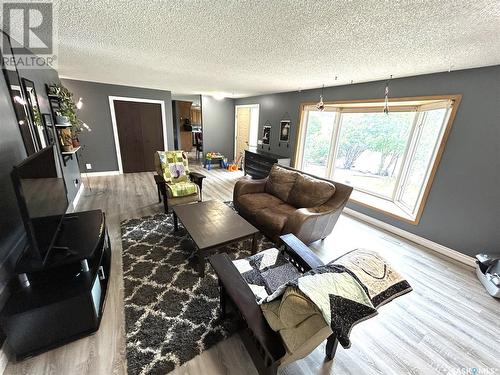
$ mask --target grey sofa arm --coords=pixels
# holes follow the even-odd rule
[[[263,179],[255,180],[248,178],[243,178],[237,181],[234,188],[233,193],[233,203],[236,204],[239,196],[246,194],[250,194],[261,193],[265,192],[265,188],[267,180],[267,177]]]

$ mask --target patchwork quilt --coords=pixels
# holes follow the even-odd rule
[[[327,323],[344,348],[350,347],[349,335],[353,325],[377,315],[377,307],[412,290],[408,282],[403,278],[375,252],[363,249],[354,250],[330,263],[302,274],[289,262],[285,254],[274,248],[261,252],[248,258],[232,261],[255,295],[258,304],[263,304],[279,298],[289,286],[297,288],[303,293],[317,306]]]

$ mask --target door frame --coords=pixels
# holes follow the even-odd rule
[[[161,108],[162,124],[163,135],[164,145],[164,150],[168,150],[166,118],[165,105],[165,101],[161,100],[150,99],[142,98],[124,97],[118,96],[109,96],[109,103],[111,115],[112,126],[114,138],[117,161],[118,161],[118,170],[119,174],[123,174],[123,169],[121,156],[121,152],[118,133],[114,103],[115,100],[120,101],[126,101],[143,103],[147,103],[160,104]]]
[[[233,153],[235,161],[237,157],[236,153],[237,145],[237,112],[238,108],[250,108],[250,120],[249,133],[251,130],[251,117],[252,113],[251,109],[256,107],[258,114],[257,125],[260,115],[260,104],[256,103],[255,104],[237,105],[235,105],[235,109],[234,114],[235,118],[234,125],[234,137],[233,144],[234,142]],[[257,133],[257,140],[259,138]],[[257,131],[258,133],[258,125],[257,127]]]

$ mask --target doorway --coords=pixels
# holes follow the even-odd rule
[[[201,100],[201,95],[185,95],[172,93],[172,108],[173,120],[174,146],[175,150],[183,150],[187,155],[190,163],[196,163],[200,164],[203,154],[203,132]]]
[[[119,97],[109,97],[110,106],[119,171],[121,173],[131,173],[153,171],[155,170],[153,155],[155,151],[167,149],[167,144],[165,114],[164,102],[159,100],[154,100]]]
[[[236,160],[240,155],[244,156],[244,151],[252,147],[257,147],[259,114],[259,104],[252,104],[250,105],[239,105],[235,106],[235,141],[234,154]]]

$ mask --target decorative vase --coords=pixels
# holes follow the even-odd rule
[[[66,116],[61,116],[57,115],[55,116],[56,120],[56,124],[64,125],[69,124],[69,118]]]

